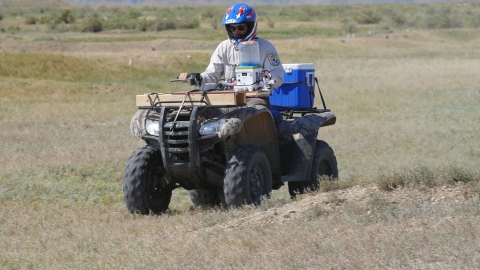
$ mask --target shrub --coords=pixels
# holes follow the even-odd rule
[[[37,18],[33,16],[30,16],[26,18],[26,23],[30,25],[33,25],[37,23]]]
[[[360,24],[377,24],[381,21],[382,17],[376,10],[370,8],[359,11],[355,16],[355,21]]]
[[[76,15],[77,13],[77,18],[82,19],[86,17],[91,16],[94,14],[95,14],[95,10],[91,7],[87,6],[82,6],[84,7],[78,8],[75,11]]]
[[[406,27],[421,27],[422,25],[422,17],[418,14],[414,16],[408,18],[405,24]]]
[[[429,12],[427,17],[425,19],[425,28],[430,29],[439,29],[458,28],[462,27],[463,23],[462,15],[456,10],[449,6],[443,6],[437,9],[433,9]]]
[[[356,23],[350,20],[346,19],[342,20],[342,27],[347,34],[356,33],[357,31],[357,27]]]
[[[71,29],[70,25],[62,23],[60,24],[53,24],[47,25],[48,29],[51,31],[59,33],[63,33],[66,32],[71,31]],[[75,26],[74,28],[73,26],[74,30],[76,30]]]
[[[67,24],[70,24],[75,22],[75,17],[71,10],[67,9],[67,10],[62,11],[60,15],[60,21],[61,21]]]
[[[274,28],[275,26],[275,21],[273,20],[269,17],[267,17],[267,24],[269,28]]]
[[[480,16],[476,16],[472,17],[469,21],[469,23],[470,27],[477,28],[479,28],[480,26]]]
[[[202,12],[201,17],[202,19],[206,19],[218,17],[218,13],[216,13],[214,9],[207,9]]]
[[[171,29],[176,29],[176,24],[170,21],[162,21],[156,20],[152,25],[153,31],[159,31]]]
[[[213,17],[210,21],[210,25],[211,25],[213,29],[217,29],[219,24],[218,20],[214,18]]]
[[[144,32],[147,31],[147,30],[151,24],[152,23],[144,19],[141,20],[138,20],[136,25],[136,29]]]
[[[192,21],[187,21],[178,24],[178,28],[189,29],[197,28],[201,25],[200,24],[198,20],[190,20]]]
[[[102,20],[97,16],[99,15],[94,15],[96,16],[90,17],[85,19],[80,29],[81,32],[99,32],[103,31],[103,24]]]
[[[390,15],[390,17],[393,23],[396,27],[398,27],[402,26],[406,24],[407,20],[406,16],[402,13],[397,12],[393,11],[392,12]]]
[[[454,15],[444,13],[442,14],[436,14],[428,16],[425,20],[425,27],[428,29],[443,29],[454,28],[458,28],[462,27],[462,20]]]
[[[3,16],[1,12],[0,15],[0,21],[3,20]]]
[[[71,24],[75,22],[75,17],[71,10],[65,10],[61,12],[54,12],[49,15],[43,17],[36,21],[42,24],[47,24],[49,28],[56,28],[58,24],[64,23],[67,24]]]
[[[137,10],[132,8],[128,8],[126,15],[127,18],[132,19],[137,19],[141,16],[141,12]]]
[[[422,184],[423,185],[430,187],[436,186],[436,176],[433,170],[426,166],[419,166],[412,169],[406,169],[401,172],[394,172],[390,174],[380,173],[376,180],[377,187],[381,190],[391,190],[395,189],[399,187],[416,187]]]

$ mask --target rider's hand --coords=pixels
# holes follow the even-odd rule
[[[189,75],[188,73],[182,73],[178,76],[178,80],[179,79],[186,82],[186,80]]]

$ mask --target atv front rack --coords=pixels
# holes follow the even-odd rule
[[[140,108],[164,107],[181,106],[234,106],[246,104],[246,96],[261,96],[262,93],[257,91],[232,91],[224,90],[222,91],[208,91],[210,92],[202,91],[176,92],[168,94],[158,93],[153,93],[136,96],[136,105]]]

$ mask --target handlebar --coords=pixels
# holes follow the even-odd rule
[[[201,90],[231,90],[236,89],[237,84],[234,79],[232,83],[230,80],[226,81],[219,81],[215,83],[202,83],[202,78],[200,73],[188,73],[187,78],[183,80],[178,78],[176,79],[171,79],[170,82],[187,82]],[[260,89],[263,91],[271,91],[271,85],[275,84],[276,80],[268,70],[262,70],[263,75],[261,79],[255,82],[248,86],[251,92],[252,90],[252,85],[256,89]],[[246,85],[240,85],[237,89],[242,89],[242,86]]]

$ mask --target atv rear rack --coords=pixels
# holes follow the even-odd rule
[[[327,112],[331,112],[331,110],[329,109],[318,109],[315,107],[311,109],[293,109],[279,110],[281,115],[285,116],[285,119],[294,119],[299,117],[304,116],[308,114],[317,114]]]

